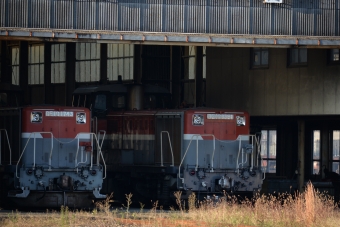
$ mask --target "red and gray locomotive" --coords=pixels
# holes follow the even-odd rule
[[[125,199],[125,194],[131,193],[141,201],[159,201],[164,204],[168,204],[176,191],[182,191],[183,198],[194,192],[201,197],[213,194],[218,196],[226,193],[252,193],[261,189],[263,177],[258,136],[250,135],[249,116],[247,112],[224,109],[204,108],[171,108],[171,96],[167,89],[158,86],[120,83],[85,87],[77,89],[74,93],[73,106],[84,106],[91,109],[94,134],[101,130],[107,132],[101,148],[107,165],[108,175],[103,191],[107,193],[114,192],[115,199]]]
[[[99,142],[99,136],[105,136],[105,131],[95,135],[91,130],[90,109],[78,107],[68,107],[45,105],[33,106],[6,108],[0,109],[1,120],[1,164],[4,168],[1,173],[6,182],[2,181],[2,193],[8,192],[7,198],[2,197],[6,202],[5,206],[11,204],[16,208],[41,208],[45,207],[56,208],[63,206],[82,208],[90,207],[95,199],[103,199],[107,197],[101,193],[103,180],[106,176],[105,162],[102,155]]]

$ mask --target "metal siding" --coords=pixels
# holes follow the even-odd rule
[[[207,47],[207,74],[212,76],[207,77],[207,106],[213,106],[222,108],[241,109],[247,109],[252,116],[265,116],[270,115],[274,116],[291,115],[311,115],[334,114],[338,113],[340,108],[338,96],[339,94],[340,80],[339,75],[340,69],[340,65],[327,65],[326,61],[320,61],[320,57],[325,59],[327,52],[325,49],[308,49],[308,65],[297,67],[286,67],[287,49],[270,49],[270,68],[264,69],[249,70],[244,62],[244,59],[249,59],[249,48],[219,48]],[[239,94],[237,99],[230,99],[235,92]],[[241,79],[241,75],[245,76]]]
[[[75,15],[77,20],[76,27],[78,29],[91,30],[95,30],[96,16],[96,1],[80,0],[75,1],[77,2],[76,15]]]
[[[249,17],[250,1],[249,1],[230,0],[230,7],[229,5],[230,11],[230,19],[229,34],[249,34]]]
[[[49,14],[51,6],[51,1],[31,0],[30,3],[31,5],[30,10],[31,8],[30,16],[31,14],[31,19],[30,23],[33,25],[37,25],[34,27],[39,28],[46,28],[50,27],[50,18]]]
[[[288,96],[288,79],[286,63],[287,59],[287,50],[285,49],[276,49],[270,51],[270,61],[269,59],[270,68],[274,69],[271,74],[274,74],[276,78],[275,88],[276,94],[276,103],[275,101],[276,108],[275,106],[276,113],[281,113],[282,115],[286,115],[287,113],[288,105],[289,101]]]
[[[250,8],[249,16],[250,18],[250,33],[253,34],[253,33],[265,35],[270,35],[271,33],[271,22],[273,21],[267,18],[271,18],[271,16],[272,4],[264,4],[260,2],[253,1],[254,6]]]
[[[165,0],[166,4],[162,7],[164,7],[165,15],[163,15],[164,20],[162,24],[163,26],[163,33],[164,31],[173,32],[180,32],[180,33],[184,32],[184,22],[185,24],[184,9],[185,7],[182,0]]]
[[[298,79],[299,77],[298,98],[298,113],[299,115],[310,114],[312,102],[311,94],[312,92],[312,83],[310,79],[309,80],[310,75],[307,67],[301,67],[299,71],[299,74]]]
[[[207,20],[208,33],[215,33],[219,34],[228,33],[228,11],[227,9],[228,1],[212,0],[211,0],[207,10]]]
[[[54,15],[53,20],[53,24],[51,24],[51,28],[68,29],[73,29],[73,13],[74,11],[73,7],[74,5],[72,1],[65,1],[61,0],[59,1],[53,1],[52,5],[51,14]]]
[[[146,0],[144,4],[141,4],[141,13],[140,17],[141,25],[141,30],[143,31],[156,32],[161,32],[162,30],[162,4],[163,0]]]
[[[272,20],[272,34],[275,35],[292,35],[292,11],[290,2],[287,0],[287,4],[280,4],[273,6],[272,7],[271,22]]]
[[[323,113],[323,102],[324,98],[323,93],[324,88],[323,85],[323,77],[318,76],[314,76],[313,78],[312,76],[313,87],[312,94],[311,94],[313,102],[312,100],[312,103],[311,114],[318,114]]]
[[[6,27],[6,19],[7,13],[6,13],[7,11],[6,6],[7,6],[6,2],[8,1],[4,0],[0,0],[0,27]]]
[[[339,36],[339,26],[340,0],[315,0],[311,1],[291,0],[286,0],[281,4],[266,4],[261,0],[128,0],[19,0],[0,0],[0,27],[59,29],[74,29],[85,30],[89,33],[93,30],[122,31],[165,32],[189,33],[240,34],[275,35],[328,36]],[[132,40],[137,38],[130,36]],[[92,38],[98,36],[88,36]]]
[[[188,2],[188,13],[187,18],[185,22],[187,23],[187,31],[183,31],[185,32],[190,33],[205,33],[206,12],[205,9],[205,0],[187,0]]]
[[[28,26],[28,0],[17,0],[15,1],[9,1],[8,4],[8,17],[9,19],[8,24],[9,22],[8,27],[22,27],[24,28]],[[22,13],[17,13],[20,12]]]
[[[336,84],[332,75],[326,75],[328,74],[324,75],[324,87],[327,89],[324,89],[324,108],[323,112],[325,113],[332,114],[338,114],[335,112],[336,102],[336,98],[337,100],[336,93]]]
[[[119,23],[118,30],[125,31],[141,31],[140,24],[140,6],[139,1],[134,0],[136,1],[124,1],[120,2],[118,10],[118,14],[122,17],[120,18],[119,19]]]
[[[99,14],[98,29],[101,30],[118,30],[118,16],[119,16],[117,12],[118,12],[118,0],[109,0],[105,1],[100,1],[99,4]]]

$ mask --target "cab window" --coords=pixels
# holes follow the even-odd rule
[[[125,95],[121,94],[119,95],[112,95],[112,101],[111,106],[112,104],[112,109],[125,109]]]
[[[106,95],[102,94],[98,95],[97,95],[95,99],[94,108],[100,110],[106,110]]]

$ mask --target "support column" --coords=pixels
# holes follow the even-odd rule
[[[320,154],[321,161],[320,166],[320,172],[323,179],[325,176],[323,169],[324,164],[330,171],[332,170],[332,166],[330,165],[329,158],[330,156],[329,151],[332,149],[329,149],[329,145],[330,145],[328,141],[330,141],[328,127],[329,126],[322,128],[320,133],[320,138],[321,144],[320,149],[321,147]]]
[[[30,105],[31,103],[31,97],[30,90],[28,84],[28,42],[26,41],[21,41],[19,45],[19,84],[21,88],[23,91],[23,99],[24,105]]]
[[[72,104],[72,96],[73,92],[75,89],[75,80],[76,56],[76,43],[66,43],[66,66],[65,85],[65,92],[66,92],[65,96],[66,100],[65,102],[67,106],[71,106]]]
[[[197,46],[196,49],[195,54],[196,52],[195,61],[195,107],[203,106],[202,105],[202,93],[203,75],[203,47],[201,46]]]
[[[51,43],[49,42],[45,42],[44,45],[44,94],[45,92],[44,103],[47,104],[54,104],[53,93],[51,81]]]
[[[181,102],[181,75],[182,69],[181,64],[182,60],[181,51],[181,47],[179,46],[171,46],[170,72],[171,85],[172,99],[174,107],[179,107]]]
[[[300,192],[303,192],[304,181],[305,171],[305,121],[303,120],[298,120],[298,188]]]
[[[134,63],[133,79],[136,84],[140,84],[142,81],[142,70],[141,65],[142,67],[141,61],[142,61],[141,57],[142,49],[142,45],[134,45]]]
[[[107,69],[107,56],[108,50],[107,52],[108,45],[106,43],[102,43],[101,45],[100,43],[100,80],[101,84],[106,84],[108,80]]]

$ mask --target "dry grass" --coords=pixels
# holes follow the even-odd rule
[[[126,202],[121,209],[114,210],[110,209],[111,194],[106,201],[96,202],[96,208],[92,212],[80,211],[71,211],[66,207],[62,207],[60,212],[47,212],[43,214],[23,214],[18,212],[14,212],[0,219],[0,226],[36,227],[45,226],[57,227],[76,226],[155,226],[163,227],[168,226],[183,226],[187,227],[202,226],[236,226],[240,227],[249,226],[265,226],[320,227],[318,226],[327,227],[339,226],[340,220],[340,213],[338,208],[334,204],[333,198],[324,194],[320,193],[313,188],[312,184],[308,184],[304,193],[290,194],[281,194],[277,196],[271,196],[259,195],[250,200],[245,200],[240,203],[236,197],[226,196],[219,199],[211,199],[202,201],[198,201],[193,193],[186,202],[180,200],[181,192],[176,192],[178,208],[173,208],[169,211],[164,211],[155,201],[153,209],[147,212],[143,212],[144,204],[141,204],[140,212],[131,212],[130,206],[131,202],[132,194],[126,195]]]

